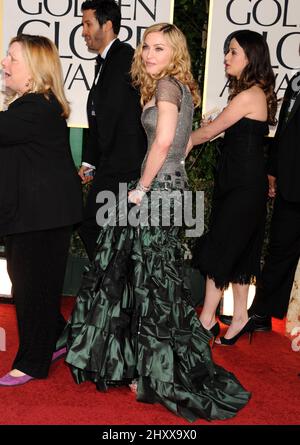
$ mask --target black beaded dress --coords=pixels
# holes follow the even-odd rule
[[[141,402],[160,403],[173,412],[191,421],[201,418],[209,420],[231,418],[248,402],[250,395],[232,374],[213,362],[209,345],[211,334],[203,328],[191,303],[189,290],[184,286],[182,266],[182,248],[178,234],[181,227],[152,224],[120,225],[115,226],[108,224],[101,228],[95,258],[85,273],[74,310],[57,347],[67,344],[68,352],[66,359],[76,382],[94,381],[98,390],[106,390],[110,385],[127,384],[133,379],[137,380],[137,400]],[[193,113],[193,103],[189,89],[172,77],[159,80],[156,95],[156,101],[161,100],[172,102],[178,106],[179,112],[176,134],[165,162],[153,182],[151,192],[147,194],[152,212],[161,211],[165,204],[153,203],[153,191],[166,196],[177,190],[179,198],[188,184],[184,166],[184,153],[191,130]],[[157,117],[157,104],[144,110],[142,119],[148,138],[149,149],[155,136]],[[113,214],[125,219],[123,206],[118,205]],[[171,217],[175,205],[170,205]],[[134,188],[135,184],[130,184],[128,188]]]

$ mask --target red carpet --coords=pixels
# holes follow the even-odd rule
[[[62,360],[52,365],[48,380],[35,380],[23,386],[7,388],[0,387],[0,425],[7,425],[117,425],[191,425],[159,405],[150,405],[136,402],[134,394],[128,389],[112,389],[107,393],[98,393],[92,383],[75,384],[67,367]],[[241,338],[234,347],[215,346],[213,353],[214,359],[217,363],[234,372],[245,387],[252,392],[252,400],[234,419],[223,421],[207,422],[201,419],[193,425],[300,425],[300,353],[292,351],[290,339],[284,336],[284,321],[273,320],[274,331],[254,334],[252,346],[248,344],[247,338]],[[0,326],[6,330],[7,340],[7,352],[0,352],[0,376],[9,370],[17,348],[17,340],[15,312],[14,306],[7,304],[0,304]],[[67,318],[74,303],[74,298],[64,298],[63,303],[64,314]]]

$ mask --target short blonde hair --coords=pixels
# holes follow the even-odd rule
[[[191,72],[191,61],[185,36],[179,28],[175,25],[167,23],[158,23],[147,28],[143,35],[142,41],[138,46],[135,51],[134,57],[131,69],[131,73],[134,85],[140,88],[142,106],[154,96],[155,92],[157,81],[163,77],[168,76],[172,76],[179,80],[182,83],[188,86],[191,92],[195,106],[199,106],[200,102],[199,88]],[[156,76],[150,76],[146,71],[142,58],[143,45],[147,36],[154,32],[161,32],[166,37],[172,48],[173,53],[170,64],[161,72]]]
[[[24,57],[31,74],[31,85],[28,92],[33,93],[39,93],[43,94],[49,99],[49,93],[54,94],[61,106],[62,110],[62,116],[66,118],[70,115],[70,108],[64,92],[62,69],[59,56],[58,51],[54,43],[48,38],[43,36],[23,34],[20,34],[10,40],[10,45],[16,42],[20,43],[24,51]]]

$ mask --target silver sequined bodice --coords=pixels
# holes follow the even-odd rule
[[[181,89],[182,94],[175,136],[165,161],[155,179],[155,183],[161,185],[162,188],[168,188],[168,186],[183,189],[187,188],[187,177],[185,169],[185,151],[192,129],[192,124],[194,107],[192,97],[188,87],[178,82],[177,82]],[[158,111],[156,105],[154,105],[145,109],[142,114],[142,123],[146,131],[148,142],[148,149],[140,172],[143,173],[145,166],[148,154],[155,137]]]

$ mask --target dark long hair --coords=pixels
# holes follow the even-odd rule
[[[275,117],[277,109],[277,99],[275,91],[275,77],[272,69],[268,44],[261,34],[250,30],[242,30],[232,33],[229,40],[236,39],[238,43],[243,49],[248,60],[248,63],[244,69],[239,79],[229,75],[229,92],[230,90],[229,100],[230,100],[242,91],[248,89],[254,85],[257,85],[261,87],[266,95],[268,110],[268,121],[271,125],[276,123]]]

